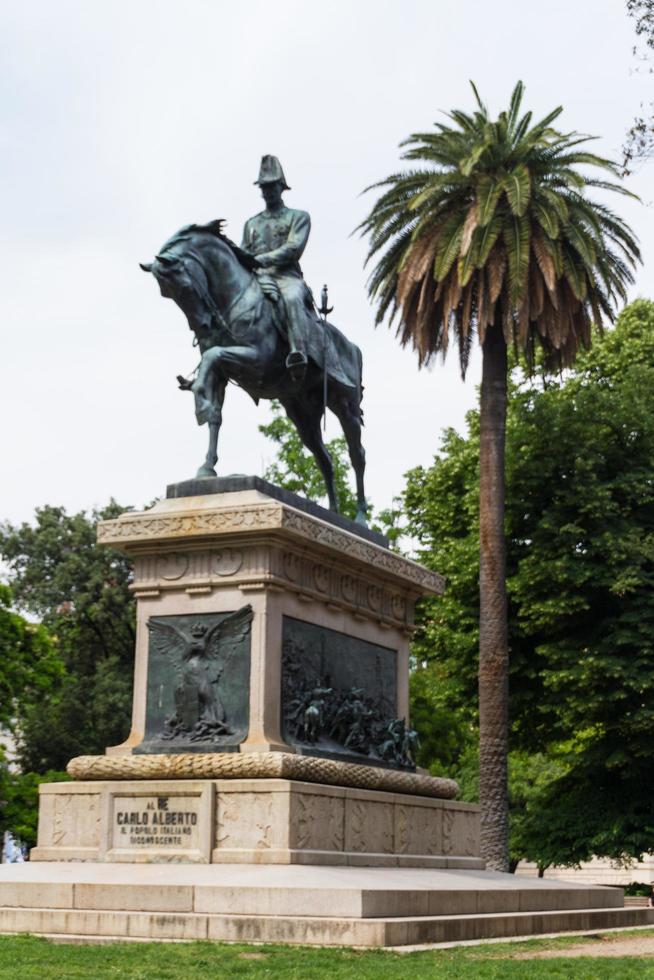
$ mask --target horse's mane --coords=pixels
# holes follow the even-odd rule
[[[206,224],[191,224],[181,229],[167,242],[162,251],[168,247],[190,238],[195,234],[207,234],[219,239],[228,246],[239,263],[250,273],[256,268],[256,263],[252,255],[242,249],[224,234],[223,227],[226,223],[225,219],[216,219]]]

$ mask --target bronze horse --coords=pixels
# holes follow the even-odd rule
[[[172,298],[184,313],[200,349],[201,360],[193,381],[178,377],[180,388],[194,392],[198,424],[209,423],[209,447],[205,461],[198,471],[198,477],[214,476],[226,383],[233,381],[247,392],[257,404],[260,398],[279,400],[295,426],[302,441],[315,458],[325,481],[330,509],[338,511],[332,462],[321,435],[325,386],[328,406],[340,421],[357,481],[357,521],[365,525],[367,509],[364,491],[365,454],[361,443],[362,415],[361,351],[335,327],[307,311],[316,320],[308,347],[309,363],[303,382],[292,381],[285,366],[288,347],[284,327],[274,302],[265,296],[253,271],[249,255],[222,235],[221,221],[202,226],[190,225],[180,230],[163,245],[153,262],[140,267],[156,276],[162,296]]]

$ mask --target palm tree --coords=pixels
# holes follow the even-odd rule
[[[480,467],[480,635],[479,654],[480,798],[482,810],[482,853],[491,869],[508,870],[507,750],[508,746],[508,652],[504,530],[504,462],[508,348],[510,344],[531,370],[538,351],[546,367],[571,365],[580,346],[590,345],[592,322],[599,328],[614,319],[616,302],[623,301],[640,253],[630,228],[604,204],[587,197],[588,188],[629,193],[605,176],[620,177],[619,166],[580,147],[590,137],[557,131],[552,125],[563,109],[559,107],[533,126],[531,113],[520,114],[524,85],[516,84],[508,110],[492,121],[473,84],[476,108],[472,115],[455,109],[429,133],[414,134],[405,141],[404,159],[419,161],[419,168],[394,174],[372,187],[385,189],[358,230],[371,235],[368,259],[377,258],[368,288],[377,305],[376,322],[396,320],[401,345],[412,344],[422,367],[440,352],[444,357],[452,334],[456,339],[463,378],[476,333],[482,348]]]

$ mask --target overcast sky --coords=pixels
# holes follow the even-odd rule
[[[404,471],[433,457],[443,426],[462,427],[479,379],[478,357],[463,384],[454,358],[419,374],[413,353],[401,350],[387,328],[375,329],[365,290],[364,243],[350,234],[372,202],[359,194],[365,186],[398,168],[400,140],[413,131],[429,129],[441,109],[473,106],[468,81],[472,77],[494,112],[505,106],[517,78],[527,84],[525,106],[543,115],[559,103],[566,107],[560,125],[601,136],[597,149],[615,157],[652,79],[635,72],[633,28],[621,0],[551,0],[547,5],[519,0],[290,0],[235,2],[223,0],[84,0],[5,0],[0,17],[0,328],[2,332],[0,454],[3,469],[0,519],[27,520],[39,504],[62,504],[72,510],[103,504],[111,496],[138,507],[162,493],[167,483],[191,477],[204,457],[207,430],[195,424],[191,395],[177,391],[175,376],[195,367],[195,354],[184,316],[139,268],[180,225],[224,216],[230,235],[238,240],[244,220],[262,207],[254,182],[262,153],[279,155],[291,188],[285,203],[311,212],[313,229],[302,267],[316,294],[327,281],[336,323],[363,349],[368,493],[377,506],[385,506],[402,487]],[[256,428],[269,417],[266,404],[256,408],[242,392],[231,386],[226,399],[219,472],[261,473],[273,450]],[[641,239],[645,262],[633,295],[653,295],[648,273],[654,254],[652,166],[643,168],[629,183],[646,202],[614,201]],[[328,438],[337,434],[336,420],[329,420]]]

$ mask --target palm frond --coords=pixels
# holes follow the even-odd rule
[[[508,114],[508,124],[509,132],[513,133],[516,127],[517,120],[524,93],[524,85],[522,81],[518,81],[511,95]]]
[[[502,229],[502,234],[506,250],[508,266],[509,300],[510,307],[516,307],[520,305],[523,299],[526,288],[529,263],[530,243],[530,225],[527,217],[511,214],[506,217]]]
[[[502,227],[502,217],[498,215],[493,218],[491,222],[477,229],[477,253],[476,257],[477,267],[481,268],[485,265],[501,231]]]
[[[446,277],[457,257],[463,232],[464,216],[455,214],[444,225],[437,249],[433,268],[436,281]]]
[[[480,96],[477,88],[475,83],[470,79],[470,84],[475,97],[476,102],[479,109],[483,116],[487,117],[488,113],[487,109]]]
[[[519,81],[512,92],[507,111],[492,119],[473,82],[473,111],[453,110],[428,132],[410,134],[401,147],[410,167],[370,186],[379,198],[356,230],[370,238],[367,261],[376,260],[367,288],[376,306],[376,322],[397,320],[399,342],[415,347],[420,365],[447,351],[452,334],[456,334],[461,370],[465,373],[473,336],[483,345],[490,325],[501,322],[506,343],[513,343],[532,365],[536,342],[541,345],[547,362],[561,366],[571,363],[579,347],[589,344],[592,320],[600,327],[614,317],[617,303],[623,300],[640,256],[639,245],[629,226],[605,204],[588,196],[594,190],[636,197],[620,181],[620,169],[615,162],[588,150],[589,135],[555,129],[554,124],[562,110],[560,106],[533,124],[531,112],[522,112],[524,85]]]
[[[503,190],[503,181],[488,175],[482,175],[479,180],[476,189],[476,196],[479,212],[479,223],[482,227],[487,225],[491,221]]]
[[[531,187],[531,180],[528,167],[524,164],[519,164],[504,178],[504,185],[511,210],[513,214],[519,217],[523,216],[525,212],[529,202]]]
[[[476,201],[470,207],[465,219],[461,236],[460,255],[463,256],[469,251],[474,232],[479,223],[479,208]]]

